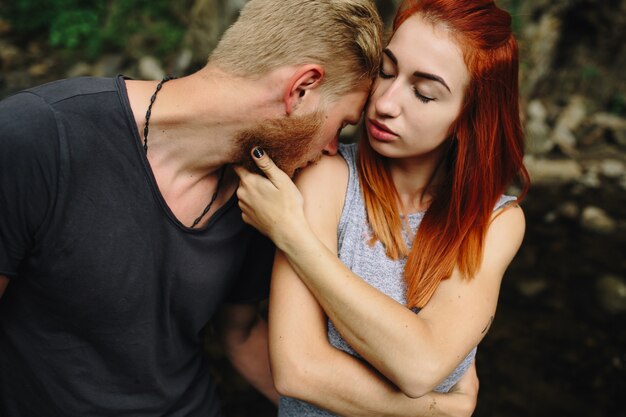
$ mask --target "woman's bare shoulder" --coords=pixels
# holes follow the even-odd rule
[[[295,183],[300,190],[305,200],[305,210],[310,218],[311,209],[323,213],[332,214],[332,218],[336,220],[340,214],[344,202],[349,176],[349,172],[348,167],[345,161],[340,155],[330,156],[324,155],[320,160],[305,167],[296,177]]]
[[[303,193],[317,191],[323,194],[332,193],[336,191],[344,192],[346,188],[349,174],[348,167],[344,159],[339,155],[330,156],[324,155],[317,161],[310,164],[299,172],[295,180],[296,185]]]

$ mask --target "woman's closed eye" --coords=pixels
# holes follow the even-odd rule
[[[418,87],[413,86],[413,91],[415,95],[422,103],[426,104],[437,99],[430,97],[429,97],[421,93],[420,92],[417,88]],[[381,67],[379,70],[379,77],[383,79],[391,79],[395,77],[395,75],[388,73],[384,72],[386,71]]]
[[[437,99],[434,98],[428,97],[420,93],[419,90],[415,87],[413,87],[414,93],[417,98],[422,102],[426,104]]]

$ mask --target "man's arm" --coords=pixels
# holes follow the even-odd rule
[[[270,370],[268,347],[268,334],[267,323],[260,317],[257,304],[243,304],[239,305],[231,304],[222,307],[218,313],[215,323],[217,332],[229,358],[234,367],[259,391],[275,404],[278,404],[278,394],[274,386]]]
[[[9,280],[6,276],[2,275],[0,275],[0,298],[2,298],[2,296],[4,293],[8,284],[9,284]]]

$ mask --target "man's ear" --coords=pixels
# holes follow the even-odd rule
[[[309,94],[320,86],[324,77],[324,69],[321,65],[315,64],[308,64],[297,67],[287,84],[284,93],[284,101],[286,114],[289,115],[307,99],[312,94]]]

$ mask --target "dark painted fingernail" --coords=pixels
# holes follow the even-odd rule
[[[265,153],[261,147],[255,147],[253,150],[253,154],[255,158],[259,159],[264,156]]]

